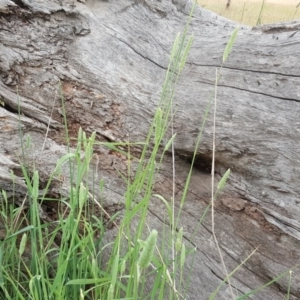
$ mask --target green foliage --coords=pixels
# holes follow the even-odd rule
[[[23,206],[17,208],[8,200],[5,190],[1,193],[2,207],[1,214],[7,235],[0,243],[0,296],[4,299],[25,300],[30,299],[34,300],[49,299],[57,300],[76,299],[182,299],[187,292],[190,280],[189,275],[184,278],[183,272],[187,256],[195,254],[195,249],[187,248],[184,241],[184,227],[178,228],[181,213],[185,203],[192,174],[193,166],[211,105],[212,98],[208,100],[206,110],[201,123],[191,166],[180,201],[180,208],[175,216],[174,198],[168,199],[153,193],[155,180],[166,152],[171,150],[176,136],[175,132],[165,143],[166,133],[174,120],[173,100],[177,84],[192,45],[193,37],[188,35],[188,23],[182,34],[178,34],[171,52],[169,64],[161,94],[161,98],[145,141],[130,143],[98,143],[94,132],[89,138],[80,127],[75,148],[71,150],[63,95],[61,95],[68,153],[59,159],[41,194],[39,172],[25,163],[26,151],[31,148],[30,137],[24,138],[20,119],[20,138],[22,142],[22,152],[21,167],[28,192],[23,204],[29,204],[26,212]],[[99,144],[139,162],[133,179],[123,177],[128,187],[124,196],[125,212],[115,238],[109,242],[105,239],[105,231],[104,220],[94,215],[90,218],[86,213],[92,204],[99,204],[90,191],[91,187],[87,183],[94,146]],[[149,229],[147,222],[148,207],[153,196],[163,202],[165,208],[166,224],[163,230]],[[47,198],[49,188],[54,178],[59,177],[67,164],[71,181],[71,187],[68,198],[52,199]],[[58,202],[59,211],[57,220],[43,220],[41,205],[46,201]],[[239,30],[235,29],[223,55],[223,63],[227,60]],[[214,199],[222,191],[230,174],[229,169],[220,180]],[[137,159],[123,149],[133,147],[143,147],[141,156]],[[209,209],[210,204],[203,213],[195,227],[197,231]],[[105,182],[100,180],[99,185],[101,192],[105,189]],[[212,296],[212,300],[219,290],[220,286]],[[282,277],[278,276],[270,284]],[[230,278],[225,278],[223,284]]]
[[[227,44],[223,54],[223,58],[222,62],[224,63],[227,59],[231,51],[236,39],[238,31],[238,29],[240,28],[236,27],[232,34],[228,43]]]
[[[262,3],[258,18],[256,23],[256,27],[257,26],[262,24],[262,15],[265,3],[265,1],[263,0]]]
[[[152,230],[150,234],[144,244],[142,248],[143,248],[142,252],[141,252],[138,260],[138,264],[141,269],[143,269],[147,268],[152,260],[153,256],[157,241],[157,237],[158,233],[156,230]]]

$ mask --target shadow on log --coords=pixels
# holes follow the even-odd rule
[[[1,127],[0,138],[0,187],[21,200],[27,191],[19,167],[21,152],[18,109],[20,105],[23,137],[31,136],[31,149],[25,149],[27,163],[33,162],[45,183],[60,157],[66,153],[61,102],[61,89],[64,96],[70,136],[76,138],[80,125],[87,133],[96,132],[98,141],[144,141],[159,98],[172,44],[178,32],[182,31],[191,5],[187,2],[161,0],[157,1],[144,0],[90,1],[83,3],[68,1],[54,1],[0,0],[0,99],[3,104],[0,108]],[[232,270],[256,248],[256,252],[233,277],[232,282],[236,294],[243,294],[262,285],[299,263],[300,217],[300,52],[300,22],[292,22],[253,28],[241,26],[232,53],[223,68],[218,90],[216,160],[216,177],[218,181],[229,167],[232,173],[226,189],[216,203],[216,232],[228,270]],[[221,65],[223,51],[236,24],[197,6],[189,31],[194,34],[194,43],[178,87],[175,99],[177,110],[174,127],[177,134],[175,142],[176,162],[176,195],[179,199],[207,104],[214,91],[216,69]],[[212,154],[212,117],[210,114],[200,147],[197,151],[198,157],[181,222],[184,229],[186,242],[197,249],[194,265],[187,264],[187,272],[194,272],[187,299],[207,299],[224,278],[221,262],[212,238],[210,217],[206,218],[201,228],[193,238],[194,228],[210,200],[210,176],[207,171]],[[126,187],[115,170],[126,170],[126,157],[120,157],[100,147],[94,149],[98,172],[94,180],[104,179],[106,186],[103,198],[104,207],[113,207],[122,202]],[[172,177],[171,158],[167,158],[157,180],[155,191],[167,198],[172,195]],[[249,299],[281,299],[287,292],[288,279],[284,278]],[[149,225],[158,228],[163,225],[162,204],[154,199],[149,210]],[[49,193],[67,196],[70,186],[69,177],[52,185]],[[300,299],[300,274],[297,266],[292,277],[290,299]],[[229,287],[224,285],[217,299],[230,299]],[[12,169],[17,176],[13,184],[11,176]]]

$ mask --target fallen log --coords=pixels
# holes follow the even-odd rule
[[[97,132],[97,141],[144,141],[158,103],[172,45],[177,33],[183,30],[191,7],[191,2],[135,0],[73,2],[69,1],[17,1],[1,0],[0,5],[0,100],[1,131],[0,136],[0,187],[22,199],[26,190],[20,169],[21,141],[30,135],[31,143],[25,154],[27,163],[33,162],[43,181],[47,181],[58,160],[66,152],[61,93],[64,98],[70,136],[76,138],[80,126],[88,133]],[[216,203],[216,233],[228,269],[232,270],[256,248],[256,252],[233,277],[232,282],[237,294],[247,293],[299,263],[300,217],[300,162],[299,145],[300,84],[299,21],[252,28],[241,25],[232,53],[222,68],[217,91],[215,177],[219,180],[229,167],[231,175],[225,190]],[[195,147],[195,143],[208,104],[215,90],[216,69],[220,68],[224,49],[236,24],[197,6],[188,31],[194,35],[194,42],[176,91],[174,102],[176,106],[176,116],[174,120],[176,164],[176,192],[179,200]],[[200,231],[194,236],[194,228],[210,200],[210,174],[212,151],[213,117],[210,112],[199,148],[194,173],[181,220],[184,229],[186,242],[197,250],[194,266],[186,266],[194,270],[187,299],[206,299],[224,278],[221,262],[212,238],[210,218],[206,218]],[[126,169],[126,160],[99,146],[95,150],[97,170],[101,170],[93,180],[104,179],[106,186],[103,206],[113,208],[122,202],[126,187],[115,170]],[[167,197],[171,196],[172,178],[171,158],[167,157],[157,180],[155,191]],[[282,299],[288,288],[288,280],[284,278],[254,295],[251,299]],[[149,210],[149,223],[156,227],[163,226],[162,204],[154,198]],[[50,189],[51,193],[67,195],[70,188],[70,181],[67,175],[63,181],[57,180]],[[300,298],[300,276],[299,267],[294,270],[291,285],[291,300]],[[228,286],[224,286],[218,299],[228,299],[230,295]],[[10,176],[12,170],[16,178]]]

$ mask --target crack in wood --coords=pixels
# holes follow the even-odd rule
[[[282,231],[290,235],[299,240],[300,240],[300,223],[296,220],[288,218],[284,216],[283,215],[269,209],[261,207],[263,208],[260,209],[262,213],[269,222],[274,225],[281,229]]]

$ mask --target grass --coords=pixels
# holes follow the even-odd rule
[[[87,185],[94,145],[99,144],[95,139],[95,133],[88,137],[83,130],[79,129],[76,148],[69,147],[68,129],[62,94],[62,107],[66,131],[66,142],[68,146],[68,153],[59,160],[48,181],[42,194],[39,190],[40,182],[38,169],[21,163],[23,175],[28,191],[21,204],[15,206],[12,199],[3,190],[1,194],[2,206],[1,215],[7,235],[0,243],[0,298],[9,300],[46,299],[60,300],[75,299],[184,299],[187,292],[189,279],[183,276],[185,262],[188,255],[195,255],[195,249],[186,247],[183,237],[184,227],[178,228],[181,211],[184,207],[197,149],[200,143],[207,116],[214,101],[216,110],[216,96],[209,99],[203,121],[200,127],[192,163],[180,202],[180,212],[175,216],[175,191],[171,199],[166,199],[161,195],[154,194],[155,175],[159,172],[165,153],[170,150],[174,157],[173,141],[177,137],[172,128],[174,116],[173,101],[176,88],[193,40],[187,33],[188,24],[182,34],[177,36],[171,53],[169,66],[162,89],[161,98],[150,127],[146,140],[140,143],[125,143],[121,146],[129,148],[141,143],[143,148],[140,157],[134,159],[138,162],[133,179],[123,177],[127,187],[124,197],[124,215],[119,225],[115,224],[117,231],[116,237],[108,242],[105,237],[106,231],[103,219],[93,214],[91,207],[96,206],[106,214],[100,202],[92,192],[94,187]],[[169,226],[165,225],[162,232],[148,226],[147,221],[148,207],[152,197],[157,197],[164,203]],[[71,188],[67,198],[52,199],[47,196],[53,178],[60,177],[63,166],[68,166]],[[41,204],[49,201],[54,202],[58,210],[58,217],[53,220],[46,219],[41,212]],[[218,185],[216,193],[211,196],[212,222],[214,218],[214,201],[224,186],[229,175],[228,170]],[[223,284],[230,283],[230,278],[240,266],[228,274],[224,263],[224,280],[209,299],[214,299]],[[227,59],[237,33],[236,29],[224,52],[223,63]],[[287,274],[284,273],[263,286],[239,298],[244,299]],[[30,137],[24,137],[20,130],[20,140],[26,139],[23,148],[30,149]],[[114,143],[101,144],[124,154]],[[196,227],[200,227],[201,223],[208,211],[208,206]],[[168,141],[164,142],[169,127],[172,133]],[[126,154],[129,161],[133,159],[129,149]],[[105,183],[99,181],[100,190],[105,189]],[[175,179],[175,165],[172,165],[173,173]],[[220,74],[218,69],[216,87]],[[22,148],[24,161],[26,151]],[[114,216],[110,216],[112,223]],[[217,247],[218,242],[214,235]]]
[[[198,0],[198,4],[205,8],[214,12],[229,19],[233,20],[239,23],[251,26],[262,24],[267,24],[300,19],[300,11],[298,8],[300,1],[296,0],[285,0],[281,1],[271,0],[245,0],[241,1],[233,0],[230,7],[226,9],[226,1],[212,0]]]

